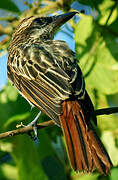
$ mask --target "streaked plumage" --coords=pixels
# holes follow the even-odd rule
[[[96,166],[102,174],[108,174],[112,165],[109,157],[105,149],[98,136],[97,136],[90,120],[91,118],[96,125],[96,118],[93,106],[91,101],[85,89],[85,84],[81,70],[77,64],[74,52],[70,50],[66,43],[64,41],[56,40],[52,40],[55,30],[56,29],[63,24],[68,20],[74,16],[76,12],[72,12],[70,13],[58,16],[46,17],[30,17],[22,21],[13,34],[9,50],[9,55],[7,67],[8,71],[8,76],[15,86],[27,100],[46,114],[58,124],[62,127],[65,138],[70,161],[72,166],[74,170],[78,171],[91,172]]]

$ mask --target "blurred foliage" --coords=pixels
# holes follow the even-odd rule
[[[17,13],[21,11],[19,9],[18,6],[14,5],[16,4],[11,1],[13,0],[5,0],[0,3],[0,8],[6,10]]]
[[[114,168],[112,168],[110,176],[103,177],[96,171],[90,174],[74,173],[70,167],[65,149],[64,141],[60,127],[55,127],[46,128],[39,131],[39,143],[37,146],[27,134],[5,139],[0,141],[0,180],[17,180],[23,180],[66,180],[64,179],[72,180],[116,180],[118,177],[118,115],[110,115],[108,116],[102,116],[98,118],[98,126],[101,138],[107,149],[110,155],[114,165]],[[86,83],[86,87],[93,101],[95,108],[102,108],[114,105],[118,105],[118,29],[118,0],[102,0],[96,1],[86,0],[77,0],[74,7],[77,9],[84,4],[86,9],[89,5],[91,8],[91,14],[88,15],[80,13],[80,20],[78,21],[74,19],[70,21],[70,25],[72,26],[75,37],[75,47],[77,60],[78,60],[84,74]],[[0,2],[0,8],[8,13],[7,16],[0,17],[0,36],[5,35],[0,42],[0,55],[8,49],[11,34],[21,18],[32,15],[39,14],[47,14],[58,12],[58,10],[62,10],[62,12],[72,10],[74,0],[69,0],[47,1],[41,0],[37,1],[35,0],[30,3],[27,1],[21,5],[26,7],[26,10],[21,11],[17,4],[12,0],[5,0]],[[10,130],[15,129],[17,124],[23,123],[24,124],[28,124],[36,115],[38,111],[36,108],[31,109],[30,105],[26,102],[12,85],[8,83],[0,92],[0,132],[4,132]],[[43,121],[50,120],[43,113],[40,118],[40,122]],[[5,22],[6,26],[3,26],[3,22]]]

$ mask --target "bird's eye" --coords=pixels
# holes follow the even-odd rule
[[[36,18],[36,20],[35,18],[33,22],[39,24],[39,25],[43,25],[44,23],[42,19],[40,18]]]
[[[48,17],[47,20],[48,24],[52,23],[52,17]]]

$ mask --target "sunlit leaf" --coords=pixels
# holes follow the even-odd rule
[[[23,114],[27,113],[31,111],[31,107],[30,106],[22,96],[18,94],[17,90],[12,86],[8,84],[9,85],[4,86],[4,87],[0,93],[0,124],[1,124],[0,128],[2,131],[5,127],[5,126],[9,125],[10,123],[14,121],[14,122],[16,121],[16,117],[18,117],[17,122],[19,118],[19,121],[22,119],[20,118],[24,119]],[[20,116],[21,113],[21,118]],[[7,121],[10,120],[9,122]],[[6,125],[5,124],[6,122]]]
[[[17,168],[11,165],[4,163],[6,164],[3,164],[1,168],[2,172],[3,173],[5,177],[2,179],[15,179],[13,180],[17,179],[17,173],[18,175]],[[1,176],[0,175],[0,177],[1,177]]]
[[[108,131],[104,131],[103,136],[102,134],[102,139],[107,148],[109,154],[111,158],[114,165],[114,166],[118,165],[118,149],[115,145],[115,140],[112,132]]]
[[[118,167],[116,167],[112,169],[111,172],[110,180],[114,180],[118,179]]]
[[[78,180],[98,180],[99,173],[98,175],[98,173],[92,174],[93,173],[89,174],[85,174],[84,176],[84,174],[80,177],[76,179]]]
[[[8,127],[11,123],[15,122],[22,121],[27,118],[30,117],[30,112],[27,112],[22,114],[18,114],[14,116],[13,116],[7,120],[8,121],[4,124],[4,128]]]
[[[8,142],[1,142],[0,145],[0,150],[4,152],[10,152],[8,153],[12,152],[12,143]]]
[[[103,0],[101,4],[100,3],[98,7],[100,14],[98,17],[98,20],[101,25],[105,25],[106,22],[111,12],[113,7],[114,7],[114,9],[110,17],[108,22],[106,23],[111,24],[117,17],[117,3],[115,7],[114,6],[116,2],[111,0]]]
[[[118,44],[114,41],[113,37],[109,34],[108,33],[106,37],[106,32],[103,32],[103,36],[100,35],[99,29],[94,23],[91,16],[86,16],[88,17],[83,17],[78,24],[76,29],[75,32],[76,50],[77,54],[77,58],[79,58],[81,67],[86,78],[86,85],[93,89],[96,89],[105,94],[113,94],[118,92],[118,82],[117,84],[118,76],[118,70],[113,67],[118,65],[117,59],[118,53],[117,48],[118,50]]]

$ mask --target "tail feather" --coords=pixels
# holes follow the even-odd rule
[[[109,174],[110,172],[110,168],[111,170],[112,163],[108,154],[99,138],[95,131],[92,127],[92,126],[91,124],[91,129],[88,133],[88,137],[89,141],[92,141],[91,146],[92,153],[94,158],[94,161],[95,165],[102,174]]]
[[[63,113],[60,117],[60,123],[65,137],[67,149],[70,161],[73,169],[77,171],[91,172],[94,170],[95,166],[101,174],[106,174],[110,173],[110,171],[112,164],[110,159],[102,143],[96,133],[91,123],[89,115],[86,111],[82,109],[82,105],[76,100],[72,101],[68,100],[62,103]]]

